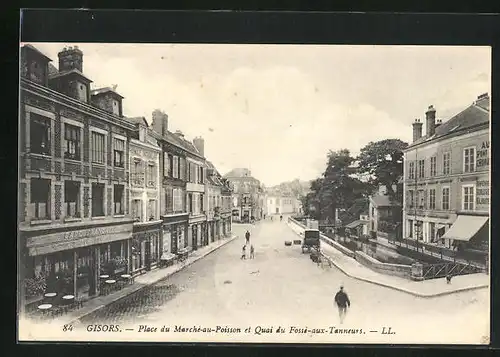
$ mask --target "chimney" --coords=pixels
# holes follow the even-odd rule
[[[204,139],[201,137],[197,137],[193,139],[193,143],[197,150],[199,151],[200,155],[204,157]]]
[[[441,119],[437,119],[436,121],[435,128],[439,127],[442,123],[442,120]]]
[[[436,111],[433,106],[434,105],[430,105],[426,113],[426,135],[427,137],[431,137],[435,133],[436,115]]]
[[[182,139],[184,139],[184,135],[182,131],[178,130],[176,130],[175,134]]]
[[[157,109],[152,112],[152,126],[155,131],[163,136],[167,133],[168,129],[168,115],[158,109]]]
[[[413,143],[422,137],[422,124],[420,121],[420,119],[415,119],[415,122],[412,124],[413,128]]]
[[[59,63],[59,72],[69,71],[73,69],[77,69],[79,71],[83,73],[83,53],[77,46],[73,47],[64,48],[58,53]]]

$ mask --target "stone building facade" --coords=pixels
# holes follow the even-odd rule
[[[57,293],[70,293],[78,297],[98,295],[100,289],[99,276],[104,270],[119,268],[123,271],[130,271],[129,255],[133,221],[129,214],[128,198],[129,194],[128,183],[129,164],[127,160],[130,131],[134,127],[121,116],[122,98],[110,92],[101,94],[97,102],[90,89],[91,80],[83,75],[83,53],[77,47],[63,49],[59,54],[59,70],[50,64],[51,59],[29,44],[21,48],[20,111],[20,169],[18,215],[19,222],[20,280],[20,307],[41,298],[43,285]],[[118,98],[119,113],[109,111],[103,103],[110,102]]]
[[[260,181],[252,176],[250,170],[242,168],[232,170],[224,176],[230,183],[233,190],[233,198],[232,217],[233,221],[244,222],[250,222],[252,218],[255,220],[259,220],[263,218],[265,201],[264,200],[265,194],[260,182]]]
[[[414,141],[404,152],[404,182],[403,233],[405,237],[438,244],[450,248],[467,247],[487,251],[489,242],[490,176],[489,150],[490,144],[490,112],[489,95],[483,94],[473,104],[445,122],[436,121],[435,109],[431,106],[426,114],[426,134],[422,136],[422,123],[417,119],[413,125]]]
[[[134,219],[131,258],[131,270],[134,275],[158,267],[162,253],[163,241],[162,221],[160,217],[160,159],[161,149],[156,139],[151,135],[146,118],[141,117],[128,119],[136,126],[136,130],[132,133],[129,152],[130,182],[130,213]]]

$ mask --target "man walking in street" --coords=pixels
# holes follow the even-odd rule
[[[341,286],[339,291],[336,293],[335,298],[335,302],[337,305],[339,312],[340,323],[342,324],[345,318],[348,306],[349,308],[350,306],[350,301],[347,295],[343,289],[343,286]]]
[[[247,230],[246,234],[245,232],[246,244],[250,243],[249,242],[250,238],[250,232]]]
[[[254,247],[255,246],[251,245],[250,250],[250,259],[254,259]]]

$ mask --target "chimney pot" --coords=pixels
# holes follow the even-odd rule
[[[415,119],[414,123],[412,124],[413,126],[413,143],[422,137],[422,124],[419,119]]]
[[[433,106],[434,105],[430,105],[427,112],[426,113],[426,135],[427,137],[431,137],[435,133],[436,119],[436,111]]]

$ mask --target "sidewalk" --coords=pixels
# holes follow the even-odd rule
[[[190,254],[185,263],[178,263],[169,267],[156,269],[139,276],[135,277],[135,283],[108,295],[95,297],[87,301],[82,308],[68,312],[67,314],[46,321],[47,324],[54,324],[57,326],[63,326],[66,324],[78,325],[79,319],[127,296],[147,286],[155,283],[172,275],[199,260],[237,238],[237,234],[229,238],[221,238],[221,240],[214,242],[207,246],[198,249]]]
[[[323,244],[321,248],[323,255],[334,265],[345,274],[356,279],[397,290],[420,297],[433,297],[451,294],[463,291],[488,287],[490,278],[488,274],[474,274],[455,276],[450,284],[446,284],[445,278],[432,279],[421,281],[413,281],[398,277],[379,273],[361,264],[354,259],[347,256],[328,244]],[[292,222],[289,226],[298,236],[304,229]]]

